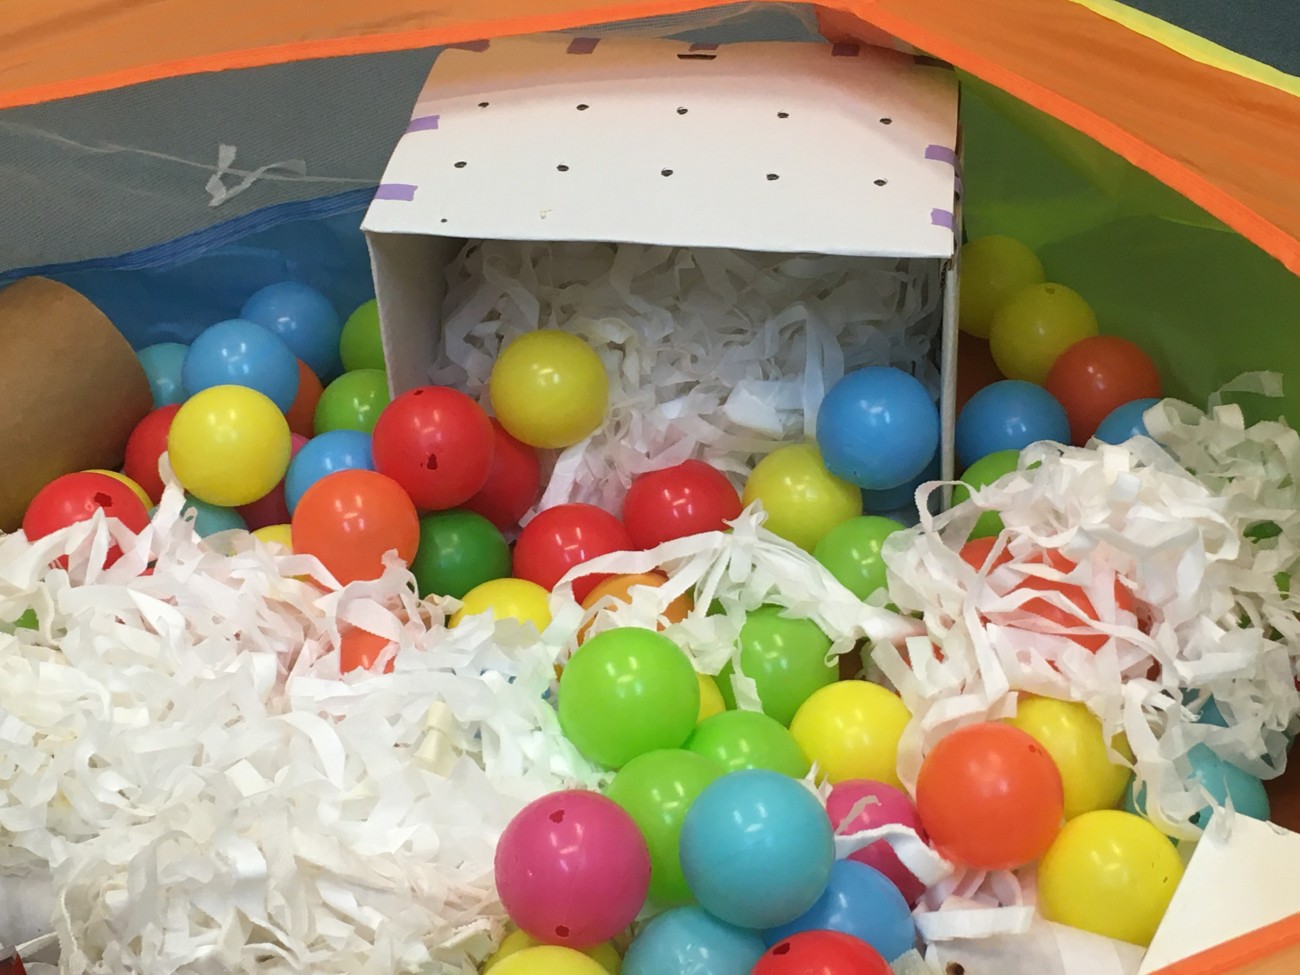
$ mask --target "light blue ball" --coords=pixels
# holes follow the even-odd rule
[[[637,936],[626,952],[621,969],[622,975],[748,975],[765,951],[764,941],[754,932],[736,927],[719,920],[696,905],[671,909],[654,918]]]
[[[196,533],[204,538],[217,533],[234,529],[247,530],[247,525],[243,517],[234,509],[213,505],[187,494],[183,511],[187,514],[191,511],[195,512],[194,525]]]
[[[242,309],[240,317],[261,325],[274,333],[326,384],[342,369],[339,348],[342,328],[339,315],[327,298],[314,288],[292,281],[285,281],[262,288],[249,298]]]
[[[1121,444],[1136,436],[1149,437],[1144,420],[1144,413],[1161,400],[1154,398],[1144,398],[1125,403],[1113,410],[1098,426],[1093,435],[1097,440],[1111,444]]]
[[[755,769],[730,773],[710,784],[698,797],[684,820],[679,849],[684,878],[701,906],[717,918],[742,928],[765,929],[788,923],[810,909],[825,889],[834,859],[832,829],[823,806],[799,781],[777,772]]]
[[[885,960],[892,962],[915,946],[916,930],[908,904],[895,885],[878,870],[856,861],[840,860],[833,865],[827,889],[808,912],[789,923],[767,931],[764,936],[769,946],[800,932],[815,930],[839,931],[870,944]]]
[[[815,437],[828,471],[866,490],[881,491],[909,483],[921,473],[939,449],[940,421],[937,406],[924,386],[910,374],[894,367],[867,367],[849,373],[831,387],[818,410]]]
[[[374,470],[370,435],[360,431],[350,430],[335,430],[323,433],[309,440],[291,460],[285,478],[285,498],[288,509],[292,515],[303,494],[315,483],[329,474],[343,470]]]
[[[1221,807],[1230,796],[1235,812],[1256,819],[1268,821],[1271,811],[1268,795],[1261,780],[1219,756],[1205,744],[1197,744],[1187,753],[1194,779],[1208,791]],[[1125,795],[1125,810],[1146,816],[1146,787],[1135,791],[1135,783],[1131,783]],[[1212,807],[1206,806],[1191,821],[1202,828],[1207,825],[1212,814]]]
[[[137,356],[148,378],[155,408],[184,402],[186,396],[184,390],[182,376],[183,363],[189,348],[185,344],[165,342],[148,346],[138,351]]]
[[[270,398],[281,411],[288,412],[297,394],[299,378],[297,359],[287,345],[266,328],[243,319],[232,319],[209,326],[192,343],[183,363],[182,376],[186,394],[191,396],[205,389],[225,385],[237,385],[254,389]]]
[[[959,413],[956,425],[956,452],[962,470],[989,454],[1004,450],[1020,450],[1036,442],[1049,441],[1065,444],[1071,443],[1070,425],[1065,410],[1057,400],[1043,387],[1020,380],[1003,380],[985,387],[974,394]]]

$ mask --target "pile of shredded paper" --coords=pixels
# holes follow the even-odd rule
[[[573,650],[579,626],[652,625],[677,594],[692,591],[697,610],[664,630],[709,674],[731,661],[746,611],[767,603],[815,620],[833,640],[833,654],[866,652],[873,673],[897,688],[915,716],[903,739],[899,774],[912,784],[926,748],[955,726],[1012,713],[1020,691],[1085,701],[1111,733],[1125,731],[1151,812],[1174,836],[1195,836],[1189,820],[1207,798],[1186,784],[1185,754],[1199,741],[1263,778],[1278,774],[1300,706],[1293,675],[1300,648],[1300,596],[1279,574],[1300,569],[1300,436],[1280,423],[1246,426],[1234,406],[1196,409],[1166,400],[1146,416],[1154,438],[1087,450],[1039,444],[1024,453],[1019,469],[955,509],[889,539],[889,592],[861,603],[805,553],[765,531],[761,507],[748,508],[730,531],[678,539],[649,552],[609,554],[582,571],[667,571],[663,588],[633,588],[631,602],[581,610],[564,581],[552,596],[553,622],[545,632],[480,616],[448,630],[454,599],[416,599],[411,575],[395,563],[377,580],[339,588],[319,564],[234,531],[200,540],[182,514],[183,494],[172,484],[147,530],[136,538],[98,517],[31,544],[18,534],[0,540],[0,896],[52,896],[46,908],[61,939],[61,971],[107,975],[234,972],[384,975],[473,972],[504,930],[491,876],[495,841],[513,813],[541,793],[605,781],[562,737],[552,705],[554,666]],[[868,361],[898,361],[928,378],[925,285],[896,268],[855,275],[841,259],[771,258],[647,248],[486,245],[467,251],[452,288],[445,371],[434,378],[482,389],[498,339],[538,325],[571,327],[596,343],[616,379],[607,426],[559,458],[548,503],[579,497],[615,507],[620,485],[638,471],[701,455],[740,475],[750,455],[805,434],[824,388],[844,370]],[[886,836],[931,888],[917,920],[931,941],[1026,931],[1033,916],[1033,875],[958,872],[898,826]],[[957,552],[983,509],[1001,511],[1011,562],[995,573],[1052,573],[1029,557],[1042,548],[1062,551],[1112,639],[1095,655],[1023,611],[1024,597],[968,567]],[[339,674],[340,627],[359,626],[394,640],[395,672]],[[1230,727],[1197,724],[1195,711],[1211,693]],[[753,682],[735,677],[739,705],[756,706]],[[110,569],[97,569],[114,539],[124,554]],[[1116,582],[1133,593],[1137,614],[1115,599]],[[881,834],[839,838],[842,854]],[[15,624],[33,610],[36,628]]]

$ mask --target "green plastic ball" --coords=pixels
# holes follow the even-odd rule
[[[972,463],[961,476],[961,483],[954,487],[952,501],[954,506],[970,499],[972,493],[989,485],[1018,468],[1019,451],[1013,449],[994,452]],[[1004,529],[1002,517],[995,511],[985,511],[980,516],[970,534],[971,539],[996,536]]]
[[[876,515],[864,515],[841,523],[828,531],[814,549],[814,557],[841,583],[860,599],[865,599],[886,584],[886,567],[880,553],[885,539],[896,531],[903,530],[904,526],[896,520]]]
[[[802,779],[809,771],[810,763],[788,730],[773,718],[761,712],[742,710],[728,710],[700,722],[684,746],[689,750],[712,760],[729,773],[749,769],[766,769]]]
[[[805,700],[820,688],[835,681],[838,676],[838,662],[827,664],[827,658],[832,642],[812,620],[786,618],[779,606],[762,606],[748,613],[739,635],[741,672],[755,681],[763,712],[786,727]],[[734,669],[730,662],[718,677],[718,685],[729,710],[737,706],[730,679]]]
[[[420,596],[443,595],[461,599],[472,589],[484,582],[510,576],[512,563],[510,549],[502,533],[487,519],[476,513],[462,510],[450,510],[428,514],[420,519],[420,539],[416,555],[411,565]]]
[[[386,366],[381,338],[380,323],[376,299],[371,299],[360,306],[349,316],[343,327],[340,338],[340,353],[344,370],[376,369],[384,370]]]
[[[366,368],[346,372],[328,385],[319,399],[314,415],[314,430],[317,435],[334,430],[344,429],[372,433],[380,412],[391,402],[386,374],[380,369]]]

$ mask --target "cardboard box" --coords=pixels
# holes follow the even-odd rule
[[[447,50],[437,60],[363,224],[371,252],[390,383],[394,395],[427,382],[438,361],[445,267],[467,239],[618,242],[932,261],[944,280],[941,364],[944,473],[951,477],[956,343],[955,235],[959,233],[957,87],[953,72],[930,59],[858,45],[751,43],[718,46],[659,40],[546,36],[475,43]]]

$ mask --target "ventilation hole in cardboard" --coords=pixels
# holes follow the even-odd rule
[[[555,823],[561,823],[564,818],[564,811],[561,809],[554,812],[549,816],[550,820]]]
[[[568,172],[570,168],[567,164],[558,164],[556,168],[558,172]]]
[[[790,117],[788,112],[781,111],[776,114],[779,119],[785,119]]]
[[[775,955],[782,956],[788,954],[791,949],[789,942],[783,942],[772,948],[772,954]]]
[[[667,168],[661,170],[661,176],[665,177],[669,177],[673,175],[674,170]]]
[[[710,61],[716,59],[717,54],[693,53],[683,53],[676,55],[679,60],[697,60]]]
[[[111,507],[113,503],[113,499],[109,494],[102,492],[96,492],[93,499],[98,506],[105,508]]]
[[[688,114],[688,108],[684,107],[677,107],[676,112],[679,116],[683,116]]]
[[[965,975],[966,970],[963,964],[956,962],[949,962],[945,969],[945,975]]]
[[[766,174],[766,179],[769,181],[775,181],[779,179],[779,174],[773,173]]]
[[[576,105],[576,111],[584,111],[588,110],[590,106],[587,104],[584,103]]]
[[[449,223],[448,218],[441,218],[439,223]]]
[[[488,107],[490,103],[486,101],[478,103],[478,108],[484,108]]]
[[[458,161],[454,163],[454,167],[458,169],[466,168],[468,162],[461,160],[463,161]]]
[[[888,180],[881,178],[883,179],[877,179],[873,181],[875,186],[883,186],[887,185]]]
[[[883,117],[879,119],[880,124],[887,125],[892,124],[893,119],[889,117]]]

